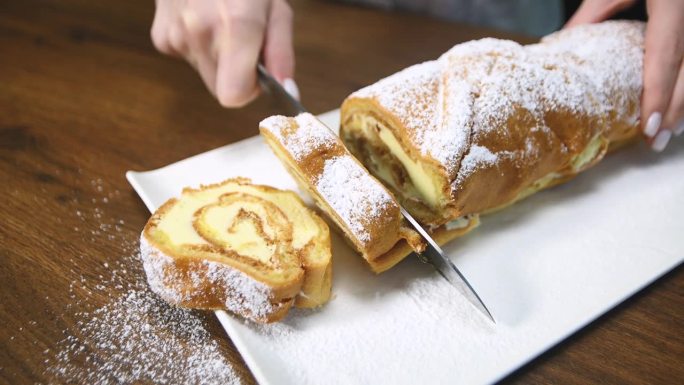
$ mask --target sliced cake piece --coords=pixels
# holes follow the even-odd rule
[[[295,193],[266,186],[252,185],[248,179],[238,178],[194,189],[186,188],[179,199],[170,199],[155,212],[146,225],[141,236],[141,256],[151,289],[169,302],[184,307],[208,309],[224,309],[259,322],[272,322],[283,318],[293,303],[299,307],[313,307],[325,303],[330,297],[332,273],[330,235],[327,224],[303,203]]]
[[[261,122],[260,131],[277,156],[283,161],[286,167],[304,189],[308,190],[317,204],[345,234],[347,239],[361,254],[375,272],[381,272],[393,266],[414,250],[421,250],[425,247],[418,234],[406,225],[401,215],[399,206],[391,193],[366,170],[346,149],[337,136],[311,114],[305,113],[293,118],[281,116],[273,116]]]

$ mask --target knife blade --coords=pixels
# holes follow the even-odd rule
[[[444,253],[439,246],[419,223],[402,207],[400,207],[401,214],[420,235],[425,241],[427,245],[423,253],[418,254],[421,261],[426,263],[430,263],[439,273],[446,280],[471,304],[495,324],[495,320],[486,306],[472,286],[460,271]],[[262,64],[257,65],[258,78],[263,88],[272,94],[277,98],[283,100],[290,108],[294,114],[302,113],[307,111],[300,102],[290,95],[268,72]]]
[[[403,216],[421,236],[426,241],[427,246],[424,252],[419,254],[420,258],[422,262],[432,264],[436,270],[472,304],[476,308],[493,322],[497,323],[486,306],[472,286],[462,273],[444,253],[441,248],[409,213],[403,207],[399,207]]]
[[[308,112],[299,101],[290,95],[283,87],[266,69],[260,62],[257,66],[258,78],[264,90],[272,94],[277,99],[284,101],[284,104],[289,107],[291,111],[287,111],[295,115],[301,113]]]

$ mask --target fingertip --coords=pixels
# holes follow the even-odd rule
[[[673,132],[674,136],[678,137],[679,136],[683,133],[684,133],[684,119],[682,119],[675,127],[673,130]]]
[[[258,96],[260,88],[256,87],[250,92],[245,93],[244,91],[224,86],[225,87],[217,87],[217,93],[216,95],[217,99],[221,105],[226,108],[238,108],[243,107],[248,104],[252,101]]]
[[[682,57],[684,53],[684,39],[678,31],[684,19],[682,14],[665,5],[669,2],[652,2],[648,11],[650,16],[646,28],[643,69],[642,118],[655,111],[662,112],[662,127],[674,131],[675,126],[682,117],[684,87]]]
[[[165,35],[162,20],[162,10],[158,5],[155,9],[155,12],[150,30],[150,37],[155,48],[163,53],[166,46],[164,40]]]
[[[256,74],[256,65],[250,70],[241,71],[240,69],[230,65],[230,62],[226,60],[224,55],[223,60],[220,60],[217,77],[216,92],[216,96],[220,104],[225,107],[232,108],[241,107],[247,104],[257,97],[259,90]]]
[[[646,136],[650,138],[654,137],[658,132],[661,127],[665,126],[670,98],[673,89],[667,85],[668,79],[671,75],[662,70],[663,66],[648,57],[648,51],[644,60],[643,89],[641,103],[643,131]]]
[[[646,137],[651,138],[655,136],[658,132],[661,126],[662,122],[662,114],[659,112],[653,112],[648,118],[644,126],[643,132]]]
[[[217,79],[216,92],[216,96],[220,104],[225,107],[242,107],[248,104],[252,101],[259,95],[260,89],[255,79],[253,82],[247,81],[244,79],[236,79],[237,74],[235,74],[234,78],[226,81],[224,77],[219,76]]]
[[[256,70],[264,39],[264,32],[265,24],[255,20],[235,18],[219,32],[216,43],[216,47],[218,59],[217,82],[216,84],[218,101],[225,107],[241,107],[252,101],[259,93]]]
[[[169,43],[169,39],[167,38],[167,34],[165,30],[161,24],[156,18],[150,30],[150,37],[154,47],[159,51],[165,54],[172,54],[173,51]]]
[[[661,130],[656,136],[651,144],[652,150],[656,152],[662,152],[666,147],[670,140],[672,136],[672,132],[669,130]]]

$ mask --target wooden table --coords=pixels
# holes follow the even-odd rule
[[[98,276],[106,272],[105,263],[112,263],[130,250],[149,214],[123,176],[126,169],[147,170],[257,134],[257,122],[280,108],[265,96],[242,110],[220,109],[188,64],[156,53],[148,37],[153,10],[152,1],[22,1],[0,0],[0,186],[3,198],[0,207],[0,285],[0,382],[18,384],[51,382],[44,363],[55,353],[57,341],[74,328],[78,317],[70,302],[100,307],[109,297],[96,293],[76,292],[76,298],[70,298],[69,286],[76,281],[97,282]],[[297,78],[305,102],[314,113],[336,108],[348,93],[410,64],[435,57],[456,43],[488,35],[508,36],[477,28],[439,22],[417,16],[388,13],[325,2],[295,1]],[[515,373],[507,381],[521,383],[669,383],[684,379],[684,271],[679,268],[567,341]],[[254,382],[247,368],[211,312],[202,314],[207,326],[246,383]],[[115,238],[98,231],[102,223],[120,223],[121,232]],[[79,213],[101,213],[84,222]],[[143,274],[139,265],[131,266],[131,274]]]

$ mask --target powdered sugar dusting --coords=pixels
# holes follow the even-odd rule
[[[637,121],[639,111],[629,107],[637,104],[641,89],[641,65],[642,61],[644,24],[637,22],[606,22],[562,31],[543,39],[539,44],[522,46],[514,42],[488,38],[457,45],[436,60],[415,65],[354,93],[351,97],[372,99],[405,125],[407,137],[423,155],[431,157],[440,163],[452,180],[456,179],[463,158],[468,148],[492,130],[499,130],[505,135],[507,121],[516,110],[523,108],[537,129],[552,133],[551,128],[546,125],[545,114],[559,110],[594,117],[599,121],[609,119],[633,123]],[[533,146],[525,146],[533,154],[537,149]],[[465,171],[471,172],[472,163],[467,163]],[[523,150],[517,156],[529,156]]]
[[[336,142],[336,136],[311,114],[303,113],[295,117],[294,119],[298,127],[291,127],[290,118],[283,116],[272,116],[264,120],[260,123],[260,127],[269,131],[277,138],[294,158],[298,161],[311,152],[311,149],[316,149],[326,145],[331,146]]]
[[[615,113],[618,118],[625,121],[638,121],[639,110],[630,111],[628,107],[632,100],[631,91],[637,91],[639,97],[642,84],[643,41],[646,24],[640,22],[614,21],[593,25],[583,26],[561,31],[543,38],[541,44],[530,47],[530,51],[536,52],[542,49],[560,58],[573,57],[566,62],[575,71],[581,73],[594,84],[598,100],[598,108],[604,113]]]
[[[64,347],[56,357],[60,364],[51,368],[55,375],[64,382],[90,384],[94,385],[140,383],[173,384],[185,383],[200,384],[219,384],[236,385],[242,383],[223,354],[218,344],[206,330],[200,317],[189,311],[171,307],[149,292],[132,290],[99,309],[83,315],[83,320],[78,322],[79,335],[67,337],[62,343]],[[83,363],[97,365],[98,371],[84,371],[79,365]]]
[[[235,313],[262,319],[275,312],[282,304],[273,304],[269,295],[273,292],[268,286],[225,264],[213,261],[203,261],[200,268],[193,270],[189,276],[180,274],[174,267],[175,259],[165,254],[158,249],[151,246],[143,234],[140,239],[140,245],[141,257],[149,285],[152,290],[166,300],[176,304],[193,300],[194,296],[203,293],[208,286],[218,297],[225,297],[225,308]]]
[[[461,164],[460,174],[471,174],[475,170],[480,167],[487,165],[491,165],[496,163],[498,159],[498,156],[485,147],[476,145],[472,145],[468,154],[464,158]]]
[[[340,156],[325,161],[323,170],[316,184],[316,189],[341,218],[357,239],[365,243],[371,241],[371,235],[368,230],[369,224],[381,216],[389,208],[396,205],[391,195],[364,169],[350,156]]]
[[[98,385],[151,383],[160,384],[176,384],[239,385],[245,371],[236,371],[229,359],[229,352],[207,329],[205,323],[206,316],[200,312],[182,309],[170,305],[149,290],[138,254],[138,238],[132,229],[127,229],[123,220],[107,214],[103,205],[90,209],[87,203],[80,202],[74,216],[80,220],[79,227],[72,229],[89,237],[93,244],[104,244],[103,240],[113,241],[119,247],[111,249],[102,265],[104,270],[95,270],[84,260],[92,261],[93,254],[74,255],[69,260],[74,266],[91,268],[82,271],[69,285],[70,302],[56,320],[51,316],[41,321],[62,323],[58,319],[73,319],[73,325],[63,331],[64,338],[44,351],[44,359],[46,383],[73,383]],[[91,182],[92,187],[101,195],[100,199],[92,198],[92,203],[109,203],[121,197],[119,190],[107,191],[107,184],[99,178]],[[65,250],[64,260],[66,264],[69,250]]]
[[[370,230],[373,223],[381,227],[384,220],[395,220],[399,213],[399,208],[394,199],[384,187],[376,180],[347,152],[339,138],[313,115],[304,113],[294,118],[297,126],[292,125],[292,118],[273,116],[261,122],[260,129],[270,131],[294,158],[299,161],[313,152],[320,153],[321,146],[327,146],[331,149],[341,150],[343,154],[338,156],[326,155],[320,175],[315,176],[315,186],[323,200],[336,212],[353,237],[366,246],[374,241]],[[390,212],[396,210],[396,215]]]
[[[462,368],[478,364],[479,357],[470,357],[466,354],[441,354],[444,345],[461,346],[471,346],[495,340],[499,350],[488,358],[498,360],[515,346],[516,340],[508,334],[508,325],[493,326],[472,308],[466,300],[456,294],[452,286],[435,272],[432,277],[426,276],[406,280],[400,284],[401,290],[372,292],[361,291],[345,298],[346,308],[328,318],[323,328],[309,321],[311,315],[298,310],[283,323],[264,325],[255,325],[255,334],[269,343],[263,348],[272,350],[276,354],[287,354],[289,364],[282,366],[287,378],[297,379],[299,384],[314,384],[324,379],[329,382],[347,384],[377,382],[396,384],[415,383],[415,377],[430,378],[431,383],[459,383],[459,370],[434,370],[434,363],[423,360],[423,356],[415,356],[415,352],[431,352],[438,355],[441,367]],[[354,303],[359,301],[365,303],[366,308],[362,314],[355,313],[356,307]],[[334,368],[340,362],[347,362],[350,366],[350,370],[340,371]],[[410,362],[416,366],[409,376],[412,380],[407,380],[406,365]],[[329,357],[325,360],[318,360],[315,365],[307,364],[311,357]],[[421,275],[424,271],[422,266],[411,266],[413,271]],[[374,303],[384,311],[378,312],[371,311]],[[334,322],[335,317],[341,317],[343,322]],[[381,356],[372,357],[380,351],[384,352]],[[382,372],[382,379],[377,375],[378,371]]]
[[[207,268],[205,277],[212,287],[221,288],[229,288],[231,295],[227,295],[225,302],[226,309],[239,314],[250,314],[257,318],[263,318],[277,311],[280,307],[285,306],[285,303],[274,304],[270,302],[272,289],[264,284],[248,276],[244,273],[236,269],[231,268],[227,265],[212,261],[204,261],[204,265]]]
[[[470,87],[449,87],[441,81],[440,73],[442,73],[444,63],[437,61],[429,61],[409,67],[368,87],[362,89],[352,94],[353,97],[374,98],[379,104],[397,117],[407,129],[408,136],[417,146],[423,155],[430,156],[449,169],[456,169],[458,162],[467,143],[468,132],[459,128],[467,126],[470,117],[468,112],[473,100]],[[450,110],[454,106],[462,107],[459,114],[453,114]]]

